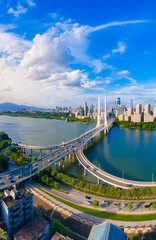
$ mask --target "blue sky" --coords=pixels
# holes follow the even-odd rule
[[[155,63],[156,49],[155,45],[156,41],[156,33],[155,29],[156,23],[156,2],[153,0],[117,0],[100,0],[92,1],[73,0],[75,1],[63,0],[56,1],[50,0],[21,0],[17,1],[13,0],[0,0],[0,82],[1,86],[0,91],[0,102],[12,102],[45,107],[66,106],[70,105],[74,107],[80,104],[85,100],[90,104],[97,104],[97,96],[107,96],[110,105],[114,103],[116,97],[121,97],[122,103],[129,106],[131,97],[136,105],[139,101],[143,104],[149,102],[156,106],[156,70]]]

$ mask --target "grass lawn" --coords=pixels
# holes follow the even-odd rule
[[[152,220],[156,220],[156,213],[150,214],[130,215],[132,214],[124,215],[126,214],[118,214],[102,211],[94,209],[92,209],[75,204],[63,199],[52,194],[38,187],[37,188],[48,195],[61,202],[71,207],[88,214],[99,217],[104,218],[115,220],[128,221],[141,221]]]

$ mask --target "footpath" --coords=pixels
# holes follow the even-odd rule
[[[55,199],[42,191],[35,186],[34,185],[30,185],[30,187],[34,193],[36,193],[40,196],[47,201],[49,201],[49,205],[51,203],[55,205],[55,206],[59,206],[66,211],[71,214],[77,215],[79,217],[88,221],[93,224],[109,222],[122,228],[135,228],[133,229],[148,227],[146,228],[151,228],[156,225],[156,220],[140,221],[130,222],[132,221],[124,221],[114,220],[102,218],[87,214],[69,206],[68,206],[61,202]],[[42,187],[42,189],[48,192],[47,188]],[[122,213],[122,211],[118,211],[117,213]],[[130,214],[130,212],[126,213],[129,214]],[[152,213],[151,211],[150,213]]]

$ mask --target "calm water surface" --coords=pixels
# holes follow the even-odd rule
[[[151,131],[128,129],[113,127],[109,134],[96,143],[85,152],[89,160],[102,169],[117,176],[128,178],[133,180],[152,181],[152,174],[153,176],[153,180],[156,181],[156,131]],[[14,142],[20,142],[31,145],[36,145],[45,146],[62,143],[79,136],[86,131],[90,130],[94,125],[78,123],[67,123],[63,121],[42,119],[24,118],[16,117],[0,116],[0,131],[4,131],[11,137]],[[77,161],[73,163],[66,163],[66,171],[79,177],[83,177],[83,168],[79,166]],[[87,175],[87,180],[91,182],[98,182],[89,172]]]

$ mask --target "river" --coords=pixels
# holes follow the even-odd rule
[[[156,131],[152,131],[131,129],[126,129],[117,127],[113,127],[110,132],[86,151],[87,158],[97,166],[106,171],[117,176],[134,180],[149,181],[156,181]],[[78,136],[94,127],[94,125],[81,123],[66,122],[57,120],[41,119],[18,117],[0,116],[0,131],[4,131],[11,137],[14,142],[20,142],[31,145],[47,146],[57,144],[68,141]],[[83,177],[83,168],[79,166],[77,161],[66,164],[66,171],[79,177]],[[87,174],[87,180],[90,182],[96,182],[97,180],[89,174]]]

